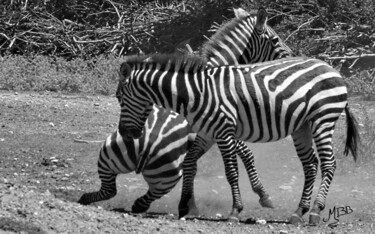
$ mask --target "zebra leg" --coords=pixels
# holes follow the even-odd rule
[[[225,170],[226,177],[231,187],[233,202],[233,206],[228,218],[228,221],[239,222],[239,213],[243,210],[243,206],[239,188],[238,177],[238,168],[236,154],[236,148],[237,144],[233,137],[230,136],[224,139],[218,139],[217,144],[221,152],[223,158]]]
[[[336,166],[336,161],[333,152],[332,139],[334,128],[335,123],[326,123],[321,125],[319,129],[315,132],[313,137],[319,157],[321,165],[320,166],[321,168],[322,178],[318,194],[311,210],[309,220],[309,224],[314,225],[319,224],[320,220],[320,213],[325,207],[325,203],[326,197],[328,193],[330,185],[333,179]]]
[[[247,147],[243,141],[238,140],[237,143],[237,149],[236,147],[237,154],[241,159],[244,164],[250,180],[253,192],[254,191],[260,197],[259,202],[260,203],[262,207],[273,208],[274,208],[272,201],[269,195],[264,188],[259,178],[254,162],[254,156],[251,150]]]
[[[310,128],[308,124],[304,124],[299,130],[292,134],[293,141],[299,158],[302,164],[305,178],[303,191],[300,202],[296,211],[291,215],[290,222],[293,224],[304,223],[303,216],[310,208],[311,197],[315,180],[317,174],[318,160],[315,154]]]
[[[115,196],[117,192],[116,184],[116,180],[117,174],[106,172],[99,171],[99,177],[101,181],[101,186],[100,190],[96,192],[86,193],[82,195],[78,202],[79,203],[83,205],[87,205],[98,201],[107,200]]]
[[[155,178],[144,176],[145,181],[148,183],[149,187],[148,191],[142,196],[137,199],[134,203],[132,207],[132,212],[135,213],[141,213],[146,212],[149,208],[152,202],[160,198],[171,191],[175,186],[178,182],[181,177],[181,174],[177,175],[179,173],[176,173],[176,177],[170,178],[160,178],[156,181],[155,182]]]
[[[194,192],[194,179],[196,175],[197,169],[197,162],[200,157],[211,148],[214,143],[213,141],[206,139],[199,135],[197,135],[193,144],[189,149],[183,163],[183,182],[182,186],[181,197],[179,205],[179,219],[186,215],[192,210],[198,211],[195,201]]]
[[[146,212],[149,208],[152,202],[157,199],[161,197],[162,195],[159,196],[153,193],[152,191],[148,190],[147,193],[137,199],[136,200],[133,205],[132,208],[132,212],[135,213],[141,213]]]

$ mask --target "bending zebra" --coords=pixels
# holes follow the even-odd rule
[[[125,163],[131,161],[134,165],[139,159],[150,158],[164,163],[171,168],[175,167],[174,173],[167,174],[162,171],[164,167],[160,167],[152,171],[156,175],[160,175],[159,182],[167,181],[165,187],[159,185],[157,197],[155,194],[155,185],[149,184],[150,188],[143,198],[142,204],[136,201],[132,209],[133,212],[142,212],[147,210],[151,202],[169,192],[178,181],[174,179],[181,173],[179,166],[175,161],[185,156],[187,143],[185,142],[189,138],[183,136],[188,134],[187,127],[187,122],[179,122],[179,124],[173,127],[174,133],[180,136],[179,144],[172,148],[166,146],[169,139],[160,137],[156,139],[149,136],[159,136],[153,132],[162,132],[161,127],[167,126],[172,127],[174,123],[170,123],[170,118],[165,111],[160,111],[154,105],[152,115],[156,120],[151,123],[164,123],[160,125],[147,124],[144,130],[144,134],[140,139],[124,141],[116,132],[108,137],[100,152],[98,167],[99,175],[102,184],[101,189],[97,192],[84,194],[79,201],[82,204],[87,204],[98,201],[109,199],[116,195],[116,189],[115,178],[118,173],[126,173],[136,170],[132,167],[126,167],[126,169],[120,170],[116,166],[120,162]],[[239,33],[246,33],[246,37],[242,37],[242,41],[237,43],[254,45],[254,40],[263,45],[267,45],[265,48],[276,52],[269,52],[265,53],[263,47],[241,47],[242,45],[235,47],[250,51],[252,56],[259,54],[255,59],[270,59],[262,56],[272,54],[274,58],[284,56],[285,52],[290,50],[289,48],[280,46],[283,45],[277,35],[265,23],[266,17],[266,13],[264,9],[258,10],[258,21],[254,18],[250,17],[248,13],[241,9],[234,10],[237,18],[225,25],[222,29],[217,32],[209,42],[205,44],[203,54],[221,63],[227,63],[231,62],[236,63],[234,55],[240,59],[242,55],[241,51],[237,49],[231,53],[227,50],[230,49],[222,43],[232,37],[238,38],[230,40],[233,42],[238,39],[239,27],[243,30]],[[183,171],[189,175],[183,178],[192,181],[188,184],[184,179],[183,194],[189,194],[182,197],[180,204],[186,215],[190,209],[195,207],[195,202],[193,194],[193,180],[196,170],[196,161],[215,143],[202,137],[197,137],[193,147],[189,147],[190,160],[185,160],[184,167],[188,167]],[[260,197],[260,204],[265,207],[272,207],[272,203],[269,197],[259,179],[254,164],[253,155],[243,142],[239,141],[237,149],[237,153],[244,163],[250,179],[253,189]],[[260,28],[265,27],[264,33],[254,33],[254,25]],[[151,153],[147,150],[161,147],[166,147],[159,151]],[[102,162],[112,159],[110,166]],[[146,171],[148,161],[146,160],[143,167]],[[252,61],[253,58],[245,58],[241,60]],[[126,149],[128,145],[133,145],[130,151]],[[138,168],[137,173],[144,172]],[[135,153],[133,148],[139,149]],[[190,139],[194,138],[190,134]],[[165,188],[162,193],[161,188]],[[170,115],[174,116],[173,111]],[[175,154],[171,156],[172,151]],[[146,181],[150,180],[145,177]],[[230,53],[231,57],[227,57]],[[131,156],[128,152],[132,152]],[[190,208],[187,204],[191,204]],[[123,149],[123,151],[116,150]]]
[[[191,131],[190,127],[185,119],[174,112],[153,106],[152,113],[147,120],[144,128],[145,132],[139,139],[124,139],[117,131],[108,136],[105,142],[101,147],[98,162],[98,171],[101,182],[101,187],[99,191],[83,194],[78,202],[85,205],[95,202],[109,199],[115,196],[117,192],[116,185],[116,178],[118,174],[126,174],[134,171],[142,174],[149,187],[148,191],[142,196],[135,201],[132,207],[132,212],[136,213],[145,212],[153,201],[162,197],[173,189],[182,175],[182,163],[186,154],[188,147],[193,143],[195,136]],[[190,208],[196,208],[194,199],[191,204]]]
[[[325,207],[326,196],[333,178],[336,165],[332,147],[332,138],[335,124],[341,113],[345,110],[347,121],[347,136],[345,154],[350,150],[355,160],[357,147],[358,134],[354,118],[348,107],[346,87],[339,73],[329,65],[317,59],[303,58],[289,58],[250,65],[226,66],[207,68],[205,61],[197,57],[165,55],[156,55],[152,56],[130,56],[121,66],[120,71],[122,75],[116,95],[121,107],[119,131],[124,138],[136,138],[140,136],[144,123],[154,104],[176,111],[186,117],[194,132],[199,132],[217,143],[225,163],[225,173],[234,197],[232,210],[230,216],[237,218],[243,208],[240,193],[234,193],[238,188],[238,174],[236,166],[236,140],[243,140],[251,142],[267,142],[276,141],[291,135],[298,155],[302,162],[305,175],[305,182],[300,203],[291,218],[292,222],[302,222],[302,217],[310,208],[311,195],[317,172],[318,161],[313,146],[314,142],[321,163],[322,179],[319,191],[310,213],[310,224],[317,224],[320,220],[320,213]]]

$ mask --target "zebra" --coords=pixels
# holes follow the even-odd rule
[[[208,66],[214,66],[220,63],[238,63],[233,56],[234,55],[241,59],[242,54],[238,47],[242,50],[252,51],[252,53],[247,52],[247,55],[268,55],[273,54],[273,58],[262,58],[262,56],[255,56],[259,60],[276,59],[285,55],[290,49],[284,45],[279,37],[271,28],[266,25],[266,12],[264,8],[259,8],[257,19],[252,17],[243,9],[234,9],[236,17],[217,31],[214,35],[204,46],[202,54],[208,58],[212,59],[212,64],[208,63]],[[124,143],[116,132],[109,136],[100,151],[98,167],[99,175],[102,184],[100,191],[85,194],[79,199],[79,203],[84,204],[89,204],[98,201],[109,199],[116,195],[116,189],[115,178],[117,174],[112,168],[104,166],[99,162],[105,160],[102,158],[119,158],[115,162],[123,160],[128,161],[129,156],[126,151],[109,154],[104,152],[113,152],[110,147],[113,147],[125,149],[131,143],[135,148],[139,147],[139,151],[137,155],[141,158],[147,157],[142,147],[152,148],[165,143],[169,138],[150,141],[148,135],[152,134],[156,127],[151,124],[144,128],[144,136],[133,142],[129,140],[128,144]],[[188,146],[189,152],[184,162],[184,178],[181,202],[180,201],[179,210],[180,217],[188,213],[191,208],[196,209],[193,193],[193,181],[196,171],[196,161],[215,143],[209,139],[198,136],[193,144],[190,143],[193,138],[189,132],[189,144],[194,146]],[[260,198],[259,202],[264,207],[273,207],[272,201],[259,180],[258,175],[254,166],[254,161],[252,153],[243,142],[239,141],[237,149],[238,156],[242,159],[247,171],[254,191],[258,194]],[[136,201],[131,210],[136,213],[143,212],[147,210],[151,202],[158,198],[154,195],[147,196],[152,189],[150,184],[150,188],[144,200],[149,201],[141,207]],[[231,53],[228,52],[225,40],[229,40],[232,37],[240,37],[236,34],[244,34],[247,30],[246,37],[242,35],[241,45],[236,47],[237,49]],[[162,111],[158,111],[154,105],[152,115],[158,120],[153,123],[159,122],[169,126],[168,114]],[[185,157],[186,144],[182,139],[180,142],[180,153],[175,155],[175,160],[180,157]],[[151,155],[155,158],[169,157],[168,148]],[[174,130],[182,135],[187,134],[186,124],[179,123],[180,129],[175,127]],[[258,44],[267,45],[267,48],[277,52],[271,52],[265,53],[262,48],[255,45],[250,41],[256,41]],[[259,30],[264,27],[263,33],[254,33],[254,25],[258,25]],[[163,196],[173,188],[172,183],[168,182],[168,189],[164,191]],[[255,58],[242,58],[241,61],[251,61]],[[175,178],[174,173],[165,178],[158,178],[161,179],[170,180],[169,176]],[[120,173],[127,173],[133,170],[125,170]],[[135,170],[138,174],[143,170]],[[181,173],[176,168],[175,173]],[[248,46],[242,48],[242,46],[248,44]],[[116,167],[116,163],[111,166]],[[110,175],[110,179],[105,179]],[[173,180],[177,183],[179,180]],[[261,22],[257,21],[259,18]],[[165,151],[167,156],[164,155]]]
[[[207,66],[213,67],[223,65],[232,65],[247,64],[274,60],[294,56],[294,54],[271,27],[267,25],[267,11],[261,6],[257,12],[257,16],[253,17],[246,11],[241,8],[233,9],[236,17],[224,25],[204,44],[201,53],[203,58],[207,59]],[[197,170],[197,162],[200,157],[211,148],[214,143],[211,139],[204,138],[201,134],[198,134],[193,145],[188,152],[183,165],[183,183],[179,208],[179,218],[185,216],[189,211],[190,200],[194,200],[194,180]],[[250,179],[253,191],[258,194],[260,198],[259,202],[264,207],[273,207],[272,201],[260,181],[254,165],[254,157],[250,149],[245,145],[243,141],[237,140],[237,153],[243,162]]]
[[[181,178],[182,174],[182,163],[188,149],[195,139],[195,133],[192,133],[188,122],[181,116],[174,112],[153,106],[152,114],[148,118],[144,129],[145,133],[138,139],[125,139],[116,131],[109,135],[103,144],[100,150],[98,162],[98,172],[101,183],[100,191],[83,194],[78,202],[83,205],[87,205],[95,202],[109,199],[115,196],[117,192],[116,183],[116,178],[118,174],[126,174],[134,171],[138,174],[142,174],[149,187],[147,192],[142,196],[136,199],[131,209],[133,213],[141,213],[147,211],[153,201],[160,198],[172,190]],[[194,199],[190,205],[191,210],[196,208]]]
[[[347,89],[341,75],[325,62],[312,58],[294,57],[247,65],[207,67],[207,61],[199,57],[156,54],[149,56],[130,56],[120,66],[121,76],[116,94],[121,110],[118,132],[125,138],[133,139],[141,136],[143,126],[154,104],[170,109],[183,115],[192,127],[193,132],[198,132],[215,141],[220,149],[224,163],[226,177],[231,187],[233,199],[233,205],[228,220],[237,220],[243,206],[238,184],[238,174],[236,166],[236,139],[251,142],[269,142],[276,141],[291,135],[298,155],[303,165],[305,181],[300,203],[290,219],[291,223],[303,222],[303,215],[309,211],[309,223],[316,226],[320,221],[320,213],[325,207],[325,200],[334,175],[336,164],[332,147],[332,139],[335,125],[342,112],[345,111],[347,124],[347,137],[344,152],[347,156],[350,151],[354,159],[357,160],[357,145],[359,137],[355,119],[349,108],[347,97]],[[310,203],[312,191],[317,172],[318,162],[313,145],[315,143],[323,178],[318,193],[310,211]]]

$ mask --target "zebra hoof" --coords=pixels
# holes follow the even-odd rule
[[[235,216],[231,215],[230,215],[227,220],[228,222],[235,223],[239,223],[239,218]]]
[[[142,206],[141,206],[134,204],[132,207],[132,213],[142,213],[146,212],[149,208],[149,206],[146,207]]]
[[[304,223],[304,219],[296,214],[293,214],[289,220],[290,223],[296,225],[302,224]]]
[[[228,220],[226,221],[230,222],[237,223],[239,222],[239,216],[240,212],[242,209],[243,208],[239,209],[233,208],[230,214],[229,215]]]
[[[315,226],[319,224],[320,220],[320,215],[316,213],[312,213],[311,211],[309,218],[309,224]]]
[[[269,208],[274,208],[273,202],[272,201],[270,197],[271,196],[265,196],[261,198],[260,197],[259,202],[262,207]]]
[[[180,219],[185,216],[189,213],[189,208],[179,208],[179,219]]]
[[[88,194],[83,194],[79,200],[78,201],[79,204],[84,205],[89,205],[90,203],[88,198]]]

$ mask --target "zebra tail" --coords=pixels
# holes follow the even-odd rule
[[[360,138],[357,126],[358,126],[357,121],[354,116],[352,112],[350,110],[348,105],[346,105],[345,109],[347,128],[347,136],[344,153],[347,156],[350,150],[355,162],[357,159],[357,154],[358,144],[360,140]]]

